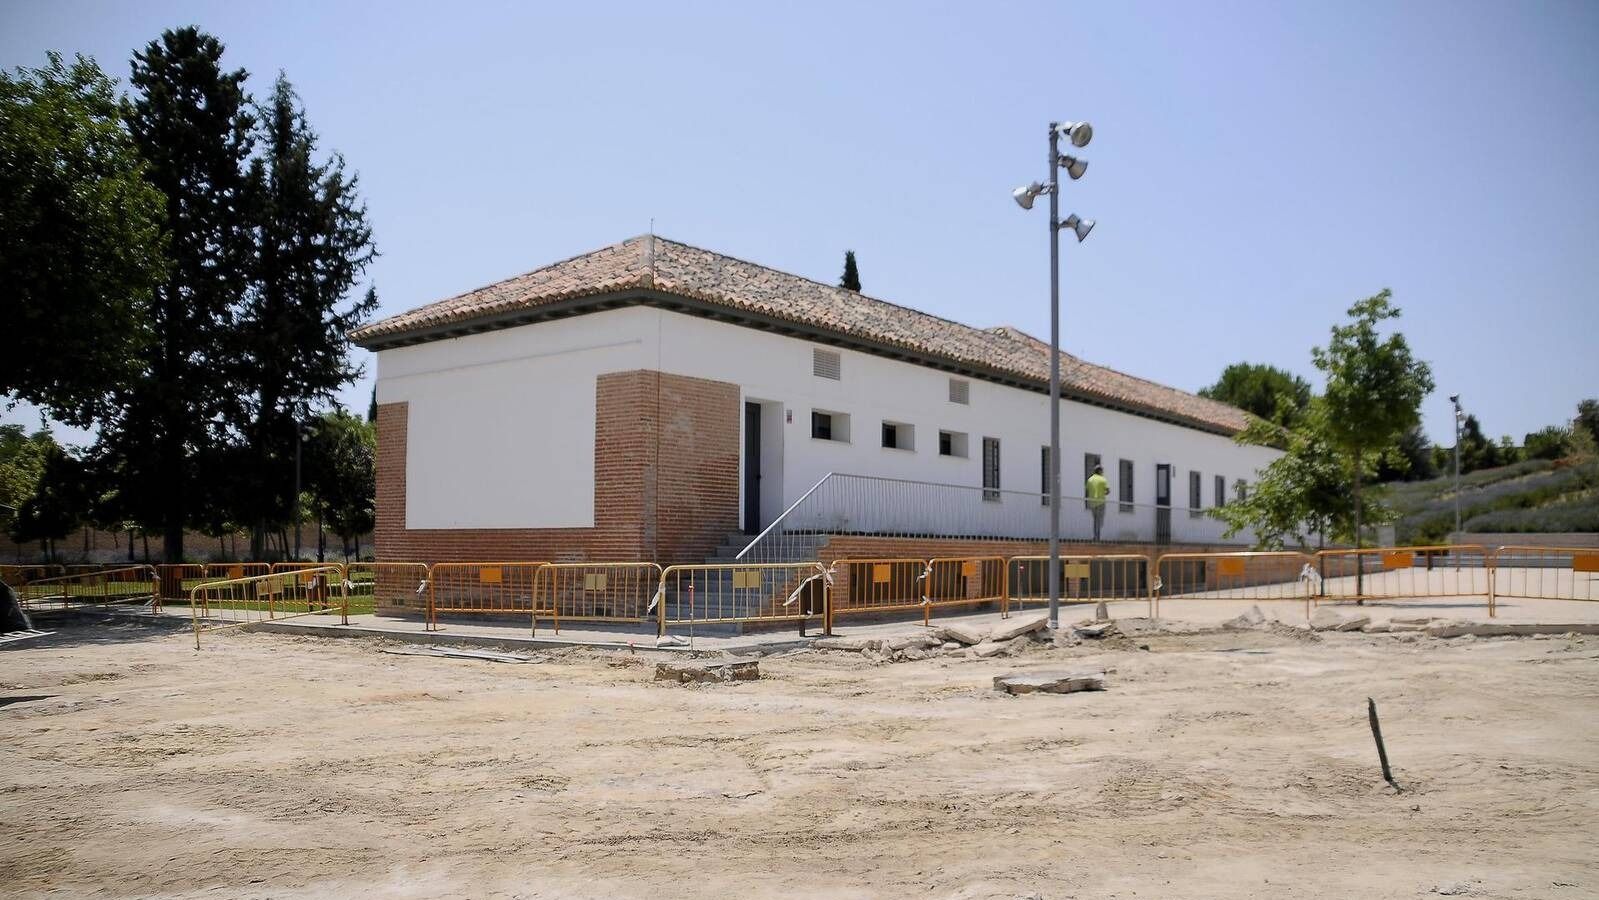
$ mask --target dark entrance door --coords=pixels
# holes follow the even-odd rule
[[[1170,543],[1172,535],[1171,510],[1171,494],[1172,466],[1168,464],[1156,464],[1156,542],[1160,544]]]
[[[747,534],[757,534],[760,529],[760,496],[761,404],[746,401],[744,408],[744,430],[743,531]]]

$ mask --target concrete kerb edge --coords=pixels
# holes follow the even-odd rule
[[[611,641],[585,641],[561,638],[517,637],[486,635],[452,634],[446,631],[426,632],[391,631],[356,625],[295,624],[291,621],[263,621],[242,626],[237,630],[322,637],[380,639],[409,644],[478,647],[511,647],[525,649],[563,649],[582,648],[616,651],[668,651],[686,655],[714,652],[767,655],[808,646],[815,638],[796,639],[775,643],[748,644],[711,648],[670,645],[656,646],[652,636],[636,644]]]

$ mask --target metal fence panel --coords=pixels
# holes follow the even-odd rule
[[[540,561],[512,561],[508,562],[453,562],[435,563],[430,570],[429,584],[428,625],[431,630],[437,630],[437,618],[440,613],[518,616],[531,616],[534,610],[538,571],[548,563]]]
[[[1372,599],[1399,600],[1435,597],[1484,597],[1490,616],[1495,612],[1492,598],[1493,580],[1492,575],[1493,555],[1487,548],[1477,545],[1436,545],[1427,546],[1325,550],[1316,554],[1316,572],[1319,578],[1315,600],[1357,600]]]
[[[150,603],[152,612],[160,612],[161,604],[157,574],[153,567],[146,565],[133,565],[95,571],[33,579],[15,588],[20,603],[25,610],[61,609],[131,603]]]
[[[1590,601],[1599,600],[1599,549],[1568,548],[1522,545],[1506,545],[1498,548],[1493,555],[1493,592],[1496,597]]]
[[[660,584],[662,568],[653,562],[549,563],[538,569],[530,629],[535,635],[539,614],[548,615],[558,635],[561,620],[577,621],[638,623],[645,621]]]
[[[696,624],[801,622],[801,627],[812,619],[826,620],[827,593],[824,570],[817,562],[796,563],[679,565],[664,568],[652,606],[657,613],[659,634],[665,635],[671,626]]]
[[[316,615],[339,614],[342,624],[348,624],[348,603],[342,565],[329,565],[315,568],[293,568],[285,571],[244,578],[202,582],[190,589],[188,596],[197,650],[200,646],[202,633],[256,622]]]
[[[1145,600],[1149,605],[1149,615],[1154,614],[1150,575],[1153,565],[1149,556],[1139,554],[1063,555],[1061,559],[1060,595],[1063,603],[1096,602],[1102,600]],[[1049,594],[1049,557],[1044,555],[1010,557],[1008,575],[1011,600],[1024,610],[1030,602],[1047,603]]]
[[[1162,602],[1171,599],[1194,600],[1248,600],[1252,601],[1297,599],[1306,601],[1306,612],[1315,576],[1314,559],[1308,554],[1289,551],[1256,551],[1229,553],[1174,553],[1161,555],[1155,562],[1156,579],[1153,586],[1154,614],[1159,616]]]

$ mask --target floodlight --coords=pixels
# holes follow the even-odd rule
[[[1066,220],[1060,223],[1059,227],[1069,228],[1075,233],[1079,242],[1084,241],[1095,225],[1095,221],[1080,218],[1075,212],[1069,216]]]
[[[1087,161],[1069,156],[1062,156],[1059,161],[1060,165],[1067,173],[1072,180],[1077,180],[1085,173],[1088,166]]]
[[[1040,195],[1049,192],[1049,188],[1036,181],[1013,191],[1012,196],[1020,207],[1027,210],[1031,209],[1036,198]]]
[[[1056,125],[1056,131],[1059,135],[1068,139],[1073,146],[1081,148],[1089,144],[1093,135],[1093,128],[1088,122],[1067,122]]]

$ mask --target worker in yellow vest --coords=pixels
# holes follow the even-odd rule
[[[1109,484],[1103,473],[1103,466],[1096,465],[1085,486],[1086,505],[1091,513],[1093,526],[1093,540],[1099,542],[1105,514],[1106,500],[1110,491]]]

